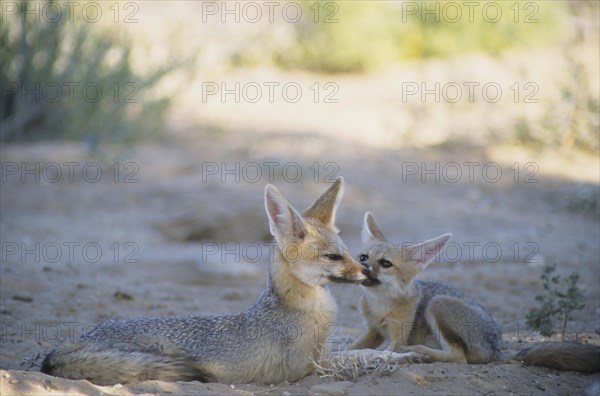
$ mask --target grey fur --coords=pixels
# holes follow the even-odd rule
[[[419,298],[407,345],[425,345],[437,349],[442,349],[439,340],[440,335],[452,343],[458,344],[465,353],[468,364],[486,363],[500,356],[501,329],[498,323],[476,300],[447,283],[439,281],[427,281],[415,280],[414,284]],[[432,329],[426,320],[427,311],[438,310],[434,315],[438,328]]]
[[[74,379],[86,379],[98,384],[126,383],[149,379],[169,381],[187,381],[194,380],[233,383],[259,382],[276,383],[285,380],[294,381],[310,373],[309,357],[312,351],[305,348],[300,350],[290,349],[290,345],[314,345],[303,339],[315,337],[315,332],[302,326],[303,312],[290,312],[282,308],[283,303],[270,284],[259,299],[249,310],[234,315],[145,318],[104,322],[77,342],[61,346],[48,355],[42,364],[42,373]]]
[[[600,346],[570,342],[544,342],[520,351],[514,358],[522,362],[527,365],[541,366],[563,370],[569,370],[583,372],[596,372],[600,371]]]

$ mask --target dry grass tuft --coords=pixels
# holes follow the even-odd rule
[[[421,361],[422,357],[415,353],[395,353],[387,351],[363,350],[354,350],[345,352],[329,353],[322,356],[319,362],[313,361],[317,374],[322,377],[329,377],[339,380],[355,381],[360,377],[365,375],[386,376],[391,374],[398,368],[399,364],[406,363],[416,363]]]

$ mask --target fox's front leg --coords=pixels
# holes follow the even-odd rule
[[[403,354],[416,353],[423,358],[420,361],[429,362],[436,359],[430,355],[431,349],[421,345],[417,346],[408,346],[410,333],[413,327],[407,326],[403,323],[389,321],[388,326],[391,340],[388,349],[389,351]]]
[[[411,352],[415,352],[423,355],[427,357],[427,361],[463,363],[467,363],[467,360],[465,352],[461,345],[455,342],[453,343],[449,342],[445,335],[451,332],[448,330],[444,331],[445,327],[442,327],[447,320],[438,320],[439,317],[445,319],[443,315],[445,315],[444,307],[442,307],[440,313],[428,311],[427,320],[431,329],[441,329],[439,339],[440,348],[438,349],[432,348],[425,345],[396,346],[395,352],[402,352],[406,353]]]
[[[350,346],[350,349],[372,349],[376,348],[384,342],[384,338],[378,329],[370,327]]]
[[[406,334],[407,330],[408,332],[411,330],[406,328],[403,323],[390,322],[388,322],[388,326],[390,338],[390,343],[387,349],[392,352],[397,352],[401,351],[404,346],[408,344],[408,334]]]

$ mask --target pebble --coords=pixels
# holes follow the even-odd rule
[[[115,292],[114,296],[117,300],[121,300],[121,301],[125,300],[126,301],[130,301],[134,299],[132,296],[124,292],[116,291],[118,292]]]
[[[543,391],[547,391],[545,390],[547,389],[540,384],[536,384],[536,387],[541,390]]]
[[[58,388],[49,380],[45,381],[44,382],[44,389],[49,391],[52,390],[57,390]]]
[[[14,295],[12,298],[17,301],[25,302],[29,303],[33,301],[32,297],[28,296],[20,295]]]

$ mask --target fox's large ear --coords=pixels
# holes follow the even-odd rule
[[[436,238],[413,245],[407,247],[405,251],[408,259],[416,264],[424,267],[430,263],[442,249],[451,237],[451,234],[445,234]]]
[[[373,241],[378,241],[387,242],[385,237],[375,222],[373,215],[369,212],[366,212],[364,218],[363,225],[361,233],[361,237],[363,244],[367,244]]]
[[[343,177],[339,176],[336,179],[326,192],[321,195],[304,213],[304,216],[319,220],[326,226],[336,231],[334,224],[336,211],[344,192]]]
[[[271,234],[276,238],[277,242],[281,245],[287,242],[291,242],[304,239],[307,233],[306,224],[299,213],[295,210],[280,191],[275,186],[268,184],[265,189],[265,205],[267,214],[269,218]]]

